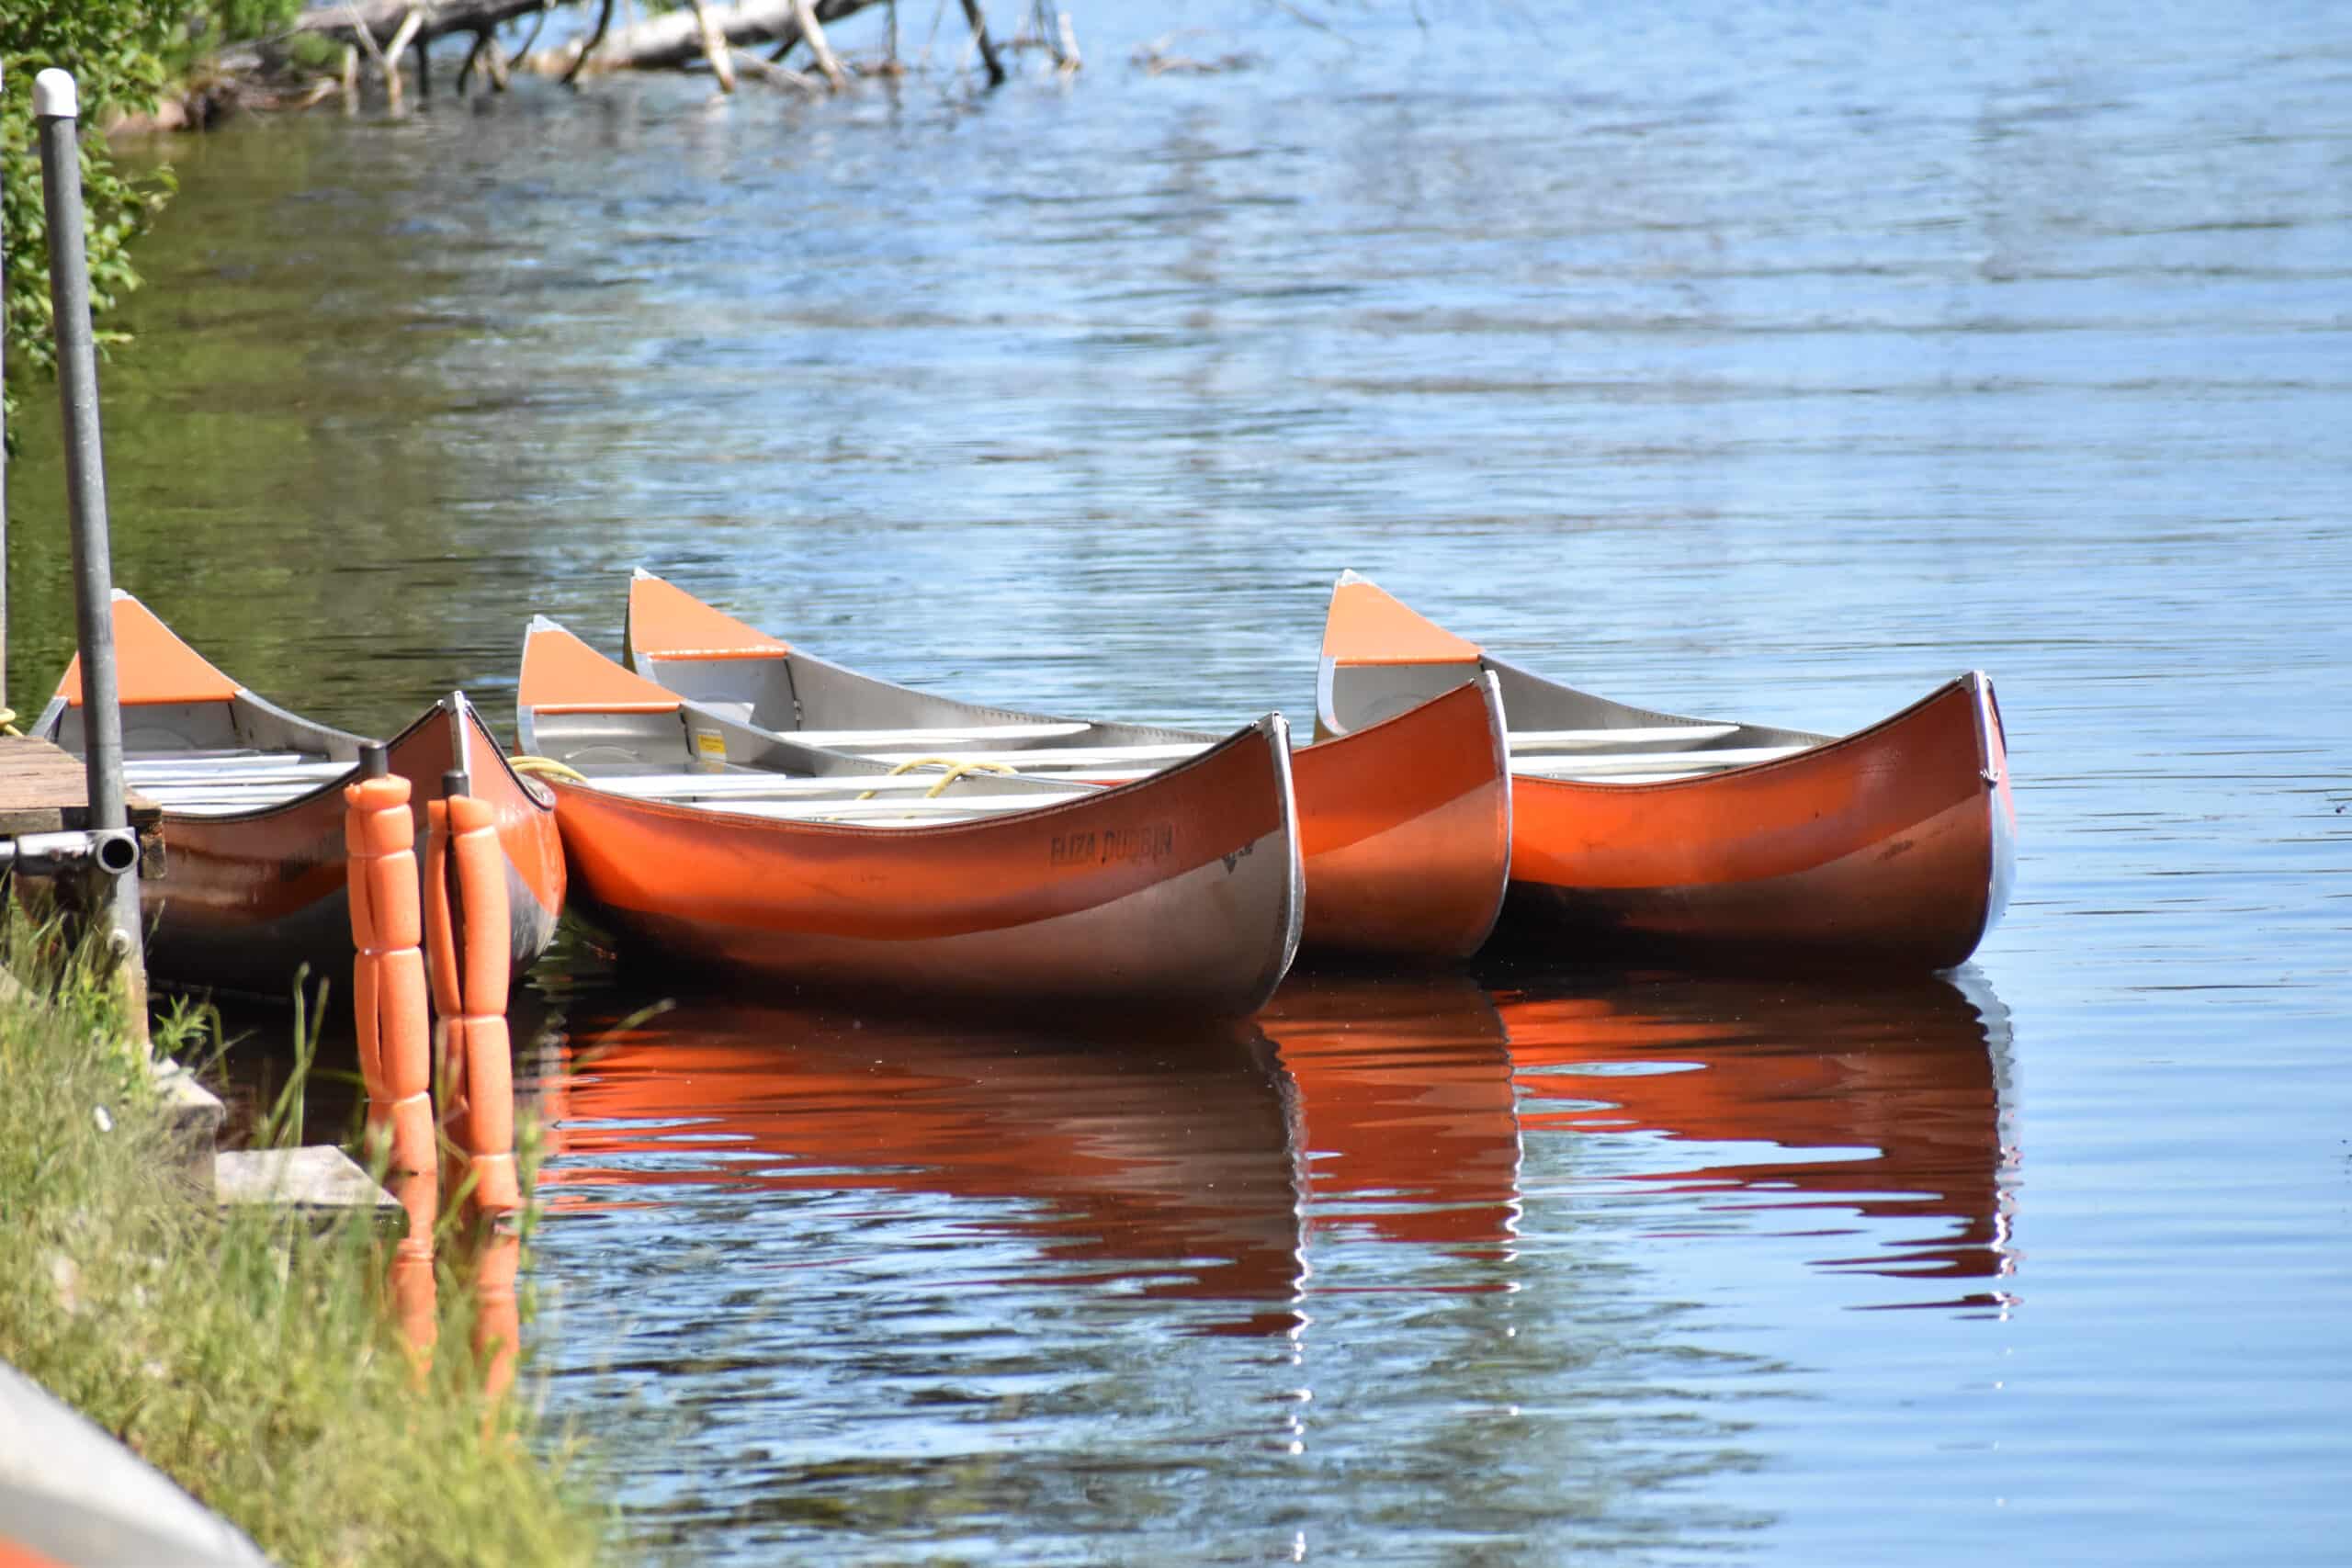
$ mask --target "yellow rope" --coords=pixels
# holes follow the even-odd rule
[[[507,760],[516,773],[527,775],[544,775],[583,784],[590,782],[583,774],[551,758],[535,755],[518,755]]]
[[[1007,764],[980,761],[967,761],[945,757],[925,757],[907,761],[892,767],[885,776],[895,776],[918,768],[934,766],[947,770],[934,785],[925,792],[923,798],[935,798],[957,779],[968,773],[980,773],[1012,775],[1017,771]],[[858,800],[873,799],[879,790],[869,789],[857,796]]]
[[[1004,763],[939,757],[928,757],[910,760],[891,768],[886,776],[895,776],[921,767],[939,767],[946,770],[936,783],[925,792],[924,798],[935,798],[959,778],[978,772],[1013,776],[1017,770]],[[554,759],[535,755],[519,755],[507,759],[516,773],[526,775],[545,775],[584,784],[590,783],[582,773]],[[855,797],[860,800],[874,798],[878,790],[867,790]],[[0,715],[14,716],[0,708]]]
[[[17,726],[17,716],[14,710],[5,705],[0,705],[0,734],[12,738],[23,738],[23,733]]]

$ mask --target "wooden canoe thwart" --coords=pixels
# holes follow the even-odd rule
[[[578,775],[553,781],[573,886],[582,909],[623,942],[678,959],[882,1001],[1096,1010],[1143,1019],[1239,1016],[1256,1010],[1287,970],[1298,942],[1303,900],[1286,725],[1272,714],[1164,772],[1120,787],[980,772],[931,771],[936,791],[911,800],[889,793],[893,766],[765,731],[630,673],[550,621],[537,620],[526,639],[517,711],[524,746]]]
[[[1979,671],[1962,676],[1896,716],[1843,738],[1672,716],[1607,701],[1520,670],[1424,619],[1361,577],[1347,572],[1334,589],[1317,686],[1317,734],[1346,735],[1389,718],[1477,671],[1498,678],[1509,719],[1512,791],[1511,883],[1500,932],[1566,955],[1634,953],[1737,961],[1853,961],[1911,968],[1950,968],[1970,956],[2006,905],[2014,863],[2015,816],[2005,741],[1990,680]]]
[[[346,888],[343,786],[356,775],[363,738],[304,719],[260,698],[212,666],[133,596],[118,591],[112,608],[128,784],[162,808],[164,874],[141,879],[142,911],[152,932],[146,958],[151,974],[182,985],[284,997],[304,964],[314,979],[348,980],[353,955]],[[508,872],[512,956],[518,969],[536,959],[551,940],[565,897],[565,871],[551,795],[514,773],[499,744],[463,694],[451,694],[386,743],[390,771],[409,779],[419,837],[447,771],[466,770],[475,795],[492,804]],[[83,744],[78,656],[33,730],[78,754]]]
[[[1465,958],[1483,943],[1500,909],[1509,867],[1511,805],[1498,682],[1474,669],[1349,736],[1300,749],[1293,757],[1306,898],[1303,941],[1310,949],[1420,961]],[[1059,717],[956,701],[844,669],[736,619],[661,579],[640,570],[632,581],[625,641],[636,671],[700,705],[781,739],[891,763],[936,755],[1010,768],[1024,778],[1116,782],[1146,778],[1203,754],[1219,738],[1193,729]]]

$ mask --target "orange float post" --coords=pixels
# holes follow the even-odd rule
[[[461,957],[454,930],[460,916],[453,906],[447,793],[462,775],[453,773],[444,779],[445,798],[429,803],[424,886],[426,961],[434,1013],[435,1082],[440,1108],[439,1121],[447,1138],[444,1186],[463,1184],[469,1119],[465,1089],[466,1050]]]
[[[430,1095],[430,1048],[426,978],[420,943],[424,935],[408,780],[388,773],[382,748],[369,747],[363,754],[361,780],[345,787],[349,904],[355,945],[354,994],[362,1074],[368,1090],[368,1144],[371,1161],[389,1150],[388,1179],[407,1216],[406,1233],[395,1249],[391,1276],[396,1312],[413,1347],[427,1349],[435,1337],[433,1250],[438,1211],[437,1156]]]
[[[521,1206],[514,1151],[511,1044],[505,1018],[510,963],[506,867],[491,804],[465,795],[466,775],[453,772],[445,782],[446,798],[430,808],[434,836],[428,852],[427,917],[433,947],[432,974],[441,1021],[443,1075],[453,1107],[447,1125],[472,1175],[471,1203],[478,1213],[502,1215]]]

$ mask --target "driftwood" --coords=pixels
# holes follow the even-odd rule
[[[718,27],[705,0],[689,0],[705,57],[711,68],[722,91],[730,94],[735,90],[735,76],[729,56],[729,45]]]
[[[813,96],[820,96],[827,90],[815,80],[802,73],[743,51],[735,51],[732,62],[741,74]]]
[[[825,36],[824,28],[879,4],[896,14],[888,0],[740,0],[731,6],[708,6],[708,19],[732,51],[752,45],[768,45],[767,61],[777,63],[802,43],[808,44],[819,71],[836,91],[845,85],[849,74]],[[520,62],[538,73],[570,79],[582,72],[683,67],[710,54],[695,14],[673,10],[585,40],[576,40]],[[963,0],[963,6],[991,85],[1001,85],[1007,74],[977,0]]]
[[[398,107],[401,55],[414,47],[420,90],[430,93],[424,47],[450,35],[469,35],[469,46],[458,80],[461,94],[478,66],[501,88],[510,69],[518,68],[571,82],[584,72],[686,67],[705,61],[729,90],[746,46],[768,49],[767,62],[780,65],[790,51],[805,42],[826,83],[839,92],[850,75],[826,38],[824,28],[877,4],[890,9],[895,60],[895,6],[886,0],[691,0],[678,8],[615,28],[613,0],[602,0],[593,30],[542,53],[527,44],[513,57],[502,51],[493,34],[502,25],[526,16],[540,18],[568,0],[325,0],[299,14],[291,30],[341,40],[363,51]],[[979,0],[959,0],[990,85],[1002,85],[1008,73],[991,38]],[[1075,41],[1065,16],[1046,39],[1064,69],[1075,68]],[[777,70],[745,73],[797,87],[808,80],[797,73]],[[1041,21],[1052,12],[1039,3]]]
[[[544,74],[564,74],[583,62],[587,71],[679,67],[707,56],[702,27],[694,11],[679,9],[612,30],[592,52],[583,41],[571,42],[530,59],[531,68]],[[797,43],[802,36],[796,16],[797,0],[742,0],[735,6],[707,9],[710,23],[730,48],[775,42]],[[871,0],[820,0],[813,9],[821,23],[842,19],[863,8]]]
[[[598,51],[608,32],[614,10],[614,0],[602,0],[598,18],[592,35],[575,52],[571,62],[563,71],[560,79],[565,86],[572,84],[587,62]],[[531,54],[527,48],[523,52],[526,65]]]
[[[400,111],[402,95],[399,62],[422,28],[421,12],[412,9],[396,30],[390,42],[378,58],[384,73],[390,107],[395,115]],[[424,51],[419,51],[421,92],[429,92],[429,79],[424,75]]]
[[[469,82],[478,64],[483,68],[494,89],[500,92],[505,91],[509,84],[507,59],[493,31],[486,29],[479,34],[461,68],[454,88],[461,97],[465,95]]]
[[[795,0],[794,8],[795,25],[808,43],[813,57],[831,89],[837,92],[842,89],[846,82],[845,73],[831,49],[811,0]]]
[[[424,44],[455,32],[479,34],[517,17],[543,12],[557,0],[335,0],[303,11],[293,21],[292,29],[359,44],[363,32],[370,49],[397,33],[413,16],[417,19],[414,41]]]
[[[990,86],[1001,85],[1007,78],[1005,69],[988,32],[984,17],[978,0],[962,0],[962,8],[983,61]]]

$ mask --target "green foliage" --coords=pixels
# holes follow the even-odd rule
[[[298,0],[11,0],[0,5],[0,228],[6,242],[0,253],[0,329],[4,329],[9,381],[54,370],[54,341],[46,264],[46,231],[30,88],[37,72],[55,65],[75,75],[81,113],[80,148],[94,321],[103,322],[139,280],[129,249],[158,215],[172,188],[168,168],[137,181],[120,175],[107,150],[102,131],[119,118],[152,111],[172,81],[200,64],[210,50],[282,30],[302,6]],[[101,344],[120,339],[101,331]]]
[[[332,72],[337,67],[347,46],[330,35],[313,32],[302,32],[292,35],[286,44],[286,57],[288,63],[299,71]]]
[[[221,39],[232,41],[268,37],[286,29],[305,7],[304,0],[214,0],[209,7],[212,28]]]
[[[152,110],[164,84],[163,50],[184,23],[184,13],[161,0],[15,0],[0,9],[0,269],[4,269],[6,367],[10,382],[54,368],[54,343],[46,263],[47,236],[30,91],[38,71],[56,65],[75,74],[83,125],[80,152],[94,320],[102,321],[138,280],[128,253],[130,242],[153,221],[171,189],[167,174],[139,182],[121,177],[96,130],[115,115]]]

